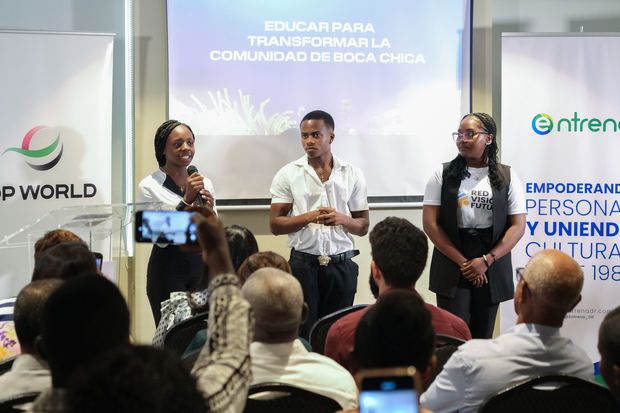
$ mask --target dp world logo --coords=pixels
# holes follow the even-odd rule
[[[41,148],[40,142],[50,141],[45,135],[49,136],[53,129],[43,126],[36,126],[27,132],[22,141],[21,147],[15,147],[6,149],[2,154],[3,155],[9,152],[16,152],[26,157],[26,163],[32,168],[36,170],[43,171],[53,168],[59,161],[63,153],[63,145],[60,139],[60,133],[58,132],[54,141],[47,146]],[[34,139],[34,145],[30,145],[32,144]],[[37,149],[30,148],[32,146]],[[36,144],[39,140],[39,145]]]
[[[553,128],[553,121],[551,117],[547,114],[539,113],[532,120],[532,128],[537,134],[541,135],[545,135],[550,133]]]

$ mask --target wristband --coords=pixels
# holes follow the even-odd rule
[[[487,259],[485,255],[483,253],[482,257],[484,260],[486,267],[489,268],[489,264]]]
[[[176,207],[177,212],[178,211],[182,211],[184,210],[186,206],[190,206],[190,204],[186,203],[183,198],[181,200]]]

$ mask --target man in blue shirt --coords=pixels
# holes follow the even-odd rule
[[[422,395],[421,404],[436,413],[447,412],[475,412],[483,401],[490,395],[511,384],[525,379],[533,375],[557,372],[575,376],[588,380],[593,380],[593,365],[586,353],[569,339],[561,336],[559,330],[566,314],[574,308],[580,300],[583,283],[583,271],[577,262],[563,252],[555,250],[545,250],[533,256],[525,269],[517,269],[518,282],[514,296],[515,310],[518,316],[517,325],[495,339],[484,339],[472,340],[464,344],[453,354],[429,389]]]

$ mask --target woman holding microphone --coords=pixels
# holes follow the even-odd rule
[[[195,137],[190,127],[176,120],[168,120],[158,127],[154,140],[155,156],[160,168],[142,180],[139,185],[138,198],[139,202],[161,202],[180,211],[193,204],[203,204],[215,209],[215,194],[213,186],[209,179],[200,175],[194,166],[190,166],[195,153]],[[186,253],[181,251],[178,246],[167,244],[155,244],[152,249],[147,270],[147,294],[156,325],[160,322],[160,303],[168,298],[172,291],[187,291],[197,282],[202,273],[203,265],[200,253]]]
[[[513,298],[514,290],[510,252],[524,234],[526,220],[525,200],[521,183],[516,173],[509,166],[498,163],[497,156],[496,124],[492,117],[484,113],[473,113],[465,116],[453,136],[459,153],[452,161],[439,167],[427,182],[423,205],[423,227],[434,245],[430,271],[430,290],[436,293],[438,306],[460,317],[469,325],[473,338],[491,338],[499,303]]]

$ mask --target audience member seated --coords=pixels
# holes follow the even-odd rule
[[[355,333],[355,345],[353,361],[359,371],[365,369],[414,366],[423,382],[427,381],[432,375],[435,363],[434,349],[435,343],[435,333],[432,323],[432,316],[422,298],[414,290],[400,289],[396,289],[381,295],[376,304],[367,311],[358,323]]]
[[[33,281],[46,278],[65,278],[57,275],[60,272],[65,272],[58,266],[66,259],[72,263],[78,260],[82,260],[83,254],[78,254],[78,257],[73,258],[71,254],[59,256],[51,267],[49,262],[39,263],[41,256],[47,255],[46,252],[50,249],[62,243],[80,243],[82,250],[88,251],[87,245],[78,236],[71,232],[66,230],[59,229],[48,232],[40,239],[35,244],[34,249],[35,268],[31,280]],[[15,297],[0,300],[0,360],[8,359],[21,353],[19,343],[15,333],[13,318],[13,309]],[[87,260],[88,261],[92,260],[94,266],[84,267],[77,268],[78,273],[84,270],[90,270],[97,267],[92,255],[89,250]]]
[[[601,355],[601,360],[599,366],[600,372],[607,385],[611,392],[616,398],[618,404],[616,411],[620,413],[620,307],[617,307],[608,313],[601,324],[599,331],[599,335],[598,348]]]
[[[586,380],[593,380],[593,364],[584,351],[567,338],[561,336],[559,330],[566,314],[574,308],[580,300],[584,277],[580,265],[570,257],[562,252],[554,250],[544,250],[532,257],[523,272],[518,271],[518,281],[514,297],[514,307],[518,316],[517,325],[495,339],[476,339],[461,345],[444,366],[442,371],[421,398],[422,404],[436,413],[447,412],[474,412],[488,396],[509,385],[535,375],[555,372],[576,376]]]
[[[266,251],[264,252],[257,252],[251,255],[244,260],[237,272],[241,285],[243,285],[250,275],[259,269],[268,267],[277,268],[290,274],[292,274],[291,268],[287,260],[277,253],[270,251]]]
[[[285,258],[274,252],[269,251],[265,252],[257,252],[251,255],[244,260],[237,272],[238,277],[240,281],[240,286],[242,286],[251,274],[258,269],[269,267],[278,268],[290,274],[292,273],[290,266]],[[202,347],[206,341],[206,335],[207,329],[205,328],[197,333],[184,352],[184,356],[188,355],[194,351]],[[300,338],[305,347],[311,352],[311,346],[305,339]]]
[[[51,387],[51,378],[48,365],[37,352],[35,344],[36,337],[40,334],[41,319],[44,305],[49,295],[63,282],[58,279],[37,280],[24,287],[17,296],[14,309],[14,320],[16,332],[21,346],[21,353],[14,362],[10,371],[0,376],[0,399],[10,397],[18,394],[30,392],[40,392]]]
[[[407,289],[415,291],[415,285],[421,274],[426,264],[428,251],[428,242],[425,233],[405,219],[394,217],[389,217],[375,225],[369,235],[372,258],[370,280],[371,290],[377,293],[379,297],[395,289]],[[371,307],[370,306],[345,316],[332,325],[328,332],[325,345],[325,354],[339,363],[355,375],[356,370],[352,362],[351,352],[353,348],[355,331],[358,322]],[[465,322],[449,312],[427,303],[426,308],[430,311],[434,328],[437,333],[446,334],[466,340],[471,339],[471,334]]]
[[[250,348],[252,375],[252,384],[268,382],[279,382],[296,386],[312,392],[326,396],[336,401],[345,409],[351,409],[357,407],[357,390],[353,377],[343,368],[331,359],[316,353],[308,352],[301,342],[297,339],[300,325],[304,322],[308,309],[303,300],[303,293],[300,283],[290,274],[275,268],[262,268],[252,274],[242,288],[243,296],[249,301],[255,316],[255,336]]]
[[[164,338],[168,330],[180,322],[189,318],[193,315],[206,311],[208,307],[207,299],[208,268],[204,268],[202,277],[191,291],[187,292],[184,291],[172,292],[169,299],[161,302],[161,318],[156,330],[152,343],[156,347],[163,347]],[[224,228],[233,266],[236,273],[244,261],[251,255],[258,252],[258,246],[255,238],[251,231],[243,226],[233,225]]]
[[[51,247],[42,252],[35,264],[32,276],[32,281],[44,279],[58,278],[65,280],[84,273],[99,273],[95,258],[84,242],[65,242]]]
[[[246,402],[251,376],[249,349],[254,327],[249,303],[242,297],[231,260],[222,224],[209,207],[189,207],[188,211],[197,211],[191,218],[197,226],[198,239],[202,250],[203,261],[209,268],[209,330],[208,339],[193,366],[192,373],[211,413],[233,413],[242,412]]]
[[[251,231],[247,228],[239,225],[233,225],[225,227],[225,232],[232,261],[235,272],[239,272],[238,271],[244,261],[250,256],[259,251],[258,245],[255,237]]]
[[[34,260],[36,264],[41,254],[48,249],[56,245],[67,242],[79,242],[83,244],[88,247],[88,245],[78,236],[74,233],[68,230],[62,229],[58,229],[49,231],[41,238],[36,241],[34,245]]]
[[[207,408],[202,396],[196,387],[196,381],[182,365],[178,358],[166,351],[145,346],[125,347],[107,353],[82,369],[72,379],[67,400],[67,412],[76,413],[207,413]]]
[[[0,361],[12,358],[20,354],[21,352],[20,346],[15,331],[13,316],[13,310],[15,303],[16,297],[12,297],[0,300]]]
[[[68,279],[51,294],[44,306],[41,329],[41,339],[37,344],[39,353],[48,361],[52,377],[52,388],[43,392],[33,403],[32,412],[64,412],[67,385],[73,374],[90,361],[95,359],[105,352],[121,346],[129,346],[129,311],[121,294],[117,287],[105,278],[96,272]]]

